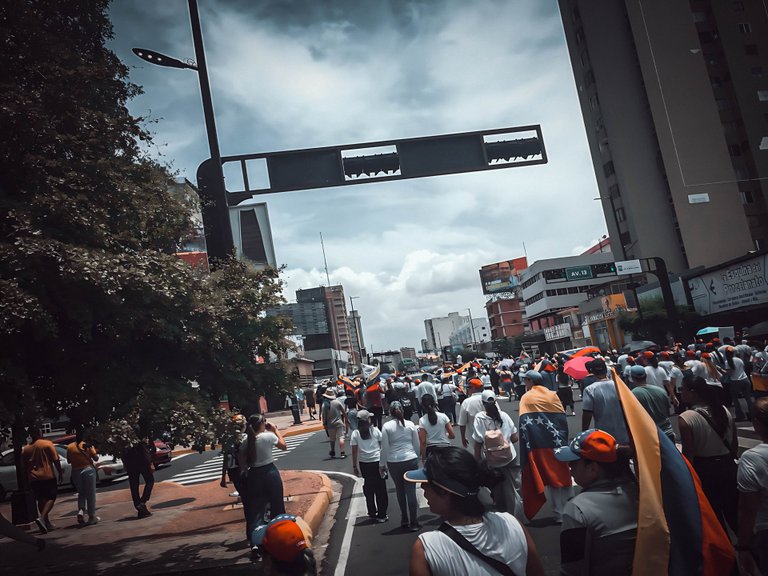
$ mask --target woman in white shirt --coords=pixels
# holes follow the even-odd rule
[[[404,477],[405,472],[418,469],[420,446],[417,430],[413,422],[404,419],[402,403],[395,401],[390,404],[390,415],[394,418],[385,423],[382,428],[381,470],[388,468],[396,488],[396,494],[401,513],[401,527],[415,532],[421,529],[417,519],[418,507],[414,484],[405,482]]]
[[[420,452],[422,460],[425,460],[432,448],[436,446],[446,446],[451,445],[450,440],[454,438],[455,434],[451,425],[450,420],[446,414],[437,411],[434,397],[429,394],[425,394],[421,400],[423,415],[419,421],[418,432],[420,443]]]
[[[366,410],[358,410],[357,415],[358,428],[352,431],[350,442],[352,447],[353,471],[355,475],[364,479],[363,491],[366,501],[368,516],[376,522],[382,523],[387,521],[388,496],[386,482],[380,471],[380,462],[382,433],[377,427],[371,426],[370,419],[371,414]]]
[[[246,430],[247,440],[241,444],[241,462],[245,462],[247,470],[245,482],[246,493],[242,498],[246,520],[246,531],[249,541],[255,528],[268,521],[265,517],[268,511],[272,518],[285,512],[282,481],[278,470],[274,464],[273,448],[277,446],[280,450],[287,450],[287,446],[283,437],[275,425],[266,421],[264,414],[254,414],[249,417]]]
[[[484,461],[496,479],[496,483],[491,487],[491,494],[498,509],[514,514],[517,503],[519,499],[517,489],[519,485],[520,471],[519,463],[516,462],[516,454],[514,443],[518,441],[518,431],[510,416],[505,412],[499,410],[493,391],[486,390],[481,395],[484,412],[478,414],[474,419],[472,435],[475,444],[474,455],[478,462]],[[500,430],[510,447],[502,459],[497,455],[491,460],[484,457],[488,448],[485,444],[485,433],[490,430]]]
[[[745,371],[744,361],[736,355],[734,347],[728,346],[725,351],[725,380],[729,383],[730,395],[735,411],[737,420],[748,420],[742,408],[739,397],[742,395],[746,403],[747,410],[747,414],[751,413],[752,406],[753,402],[752,397],[752,386]]]
[[[512,514],[501,512],[488,512],[478,498],[479,487],[486,484],[487,479],[470,453],[461,448],[451,446],[437,448],[431,451],[423,469],[406,473],[406,481],[420,483],[432,513],[440,516],[444,521],[438,530],[421,533],[411,549],[410,576],[495,576],[506,573],[496,567],[499,563],[518,576],[544,576],[544,571],[533,541],[525,529]],[[483,559],[465,550],[458,542],[467,543],[488,559]]]

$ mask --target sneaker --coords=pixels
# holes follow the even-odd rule
[[[233,492],[228,494],[229,497],[239,497],[239,492],[237,491],[233,491]]]
[[[339,457],[341,459],[345,459],[347,457],[345,453],[341,453]]]
[[[335,451],[330,451],[329,454],[331,458],[335,458],[336,456]]]
[[[423,527],[419,524],[418,523],[414,524],[411,524],[408,528],[409,531],[412,532],[417,532],[421,530],[422,528]]]
[[[260,551],[258,546],[253,546],[250,553],[250,557],[253,562],[258,562],[262,561],[262,555]]]
[[[86,525],[92,525],[96,524],[100,521],[100,517],[96,516],[89,516],[89,518],[87,522],[86,521]]]
[[[142,504],[138,509],[138,518],[145,518],[151,516],[152,514],[146,507],[146,506]]]
[[[34,521],[41,533],[44,534],[48,533],[48,530],[45,524],[41,518],[36,518]]]
[[[45,523],[46,527],[48,531],[49,532],[53,531],[57,529],[57,526],[53,524],[50,520],[46,520]]]
[[[78,510],[77,516],[77,520],[78,524],[82,524],[81,525],[85,523],[84,515],[84,511],[82,510]]]
[[[389,518],[385,515],[384,517],[379,517],[375,518],[375,521],[378,523],[384,523],[388,522]]]

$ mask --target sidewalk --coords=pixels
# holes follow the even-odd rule
[[[128,489],[99,493],[97,497],[98,516],[102,519],[96,526],[79,526],[76,521],[76,494],[60,496],[50,517],[58,529],[42,537],[47,541],[46,549],[38,554],[33,547],[6,539],[0,540],[0,554],[4,574],[96,574],[140,576],[198,571],[234,567],[253,570],[246,541],[242,507],[234,504],[235,498],[227,497],[232,488],[221,488],[217,480],[189,487],[167,482],[156,483],[148,507],[154,516],[138,520]],[[331,483],[325,475],[299,471],[282,471],[287,512],[301,517],[312,534],[316,533],[332,497]],[[10,503],[2,503],[0,509],[5,517],[10,519]]]

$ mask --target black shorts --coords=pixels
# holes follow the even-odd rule
[[[48,479],[46,480],[40,480],[30,481],[30,487],[35,498],[37,501],[46,500],[55,500],[57,496],[58,486],[56,479]]]

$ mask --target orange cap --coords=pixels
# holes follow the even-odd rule
[[[643,357],[649,359],[654,357],[655,355],[652,351],[648,350],[643,352]]]

